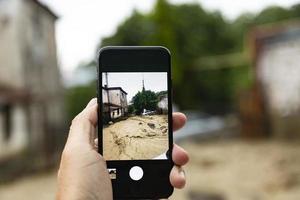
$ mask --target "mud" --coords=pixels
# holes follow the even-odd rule
[[[126,120],[120,121],[110,125],[103,130],[104,142],[104,155],[105,159],[110,160],[122,160],[145,159],[152,159],[165,153],[168,149],[168,130],[167,115],[154,115],[150,116],[138,116],[130,117]]]

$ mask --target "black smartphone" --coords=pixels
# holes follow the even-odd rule
[[[98,102],[99,106],[98,115],[98,139],[99,153],[104,157],[107,162],[107,166],[112,182],[114,199],[150,199],[167,198],[172,194],[173,188],[168,177],[173,166],[171,155],[173,146],[172,121],[172,108],[171,63],[170,54],[167,48],[156,46],[151,47],[104,47],[99,51],[98,60]]]

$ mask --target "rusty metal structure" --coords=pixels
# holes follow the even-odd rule
[[[251,51],[254,79],[254,83],[252,89],[242,99],[242,105],[240,105],[242,124],[242,132],[244,136],[249,137],[269,137],[267,136],[286,138],[300,138],[300,63],[298,57],[300,53],[300,22],[295,21],[266,25],[253,29],[249,34],[248,41]]]

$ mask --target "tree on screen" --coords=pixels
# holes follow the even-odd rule
[[[140,115],[144,110],[144,109],[152,111],[155,111],[157,107],[158,99],[156,93],[150,90],[146,90],[144,91],[139,91],[132,99],[132,103],[135,110],[135,114]]]

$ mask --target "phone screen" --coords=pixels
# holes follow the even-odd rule
[[[171,155],[173,145],[172,126],[171,85],[171,76],[170,53],[166,48],[160,47],[105,47],[99,52],[98,83],[98,101],[99,105],[98,116],[98,149],[106,161],[109,174],[112,181],[114,199],[131,199],[141,198],[139,199],[167,198],[174,191],[169,179],[170,172],[173,166]]]
[[[102,95],[103,109],[102,114],[103,124],[103,155],[106,160],[138,160],[161,159],[167,159],[167,153],[169,148],[168,131],[168,86],[167,81],[168,79],[167,72],[102,72]]]

